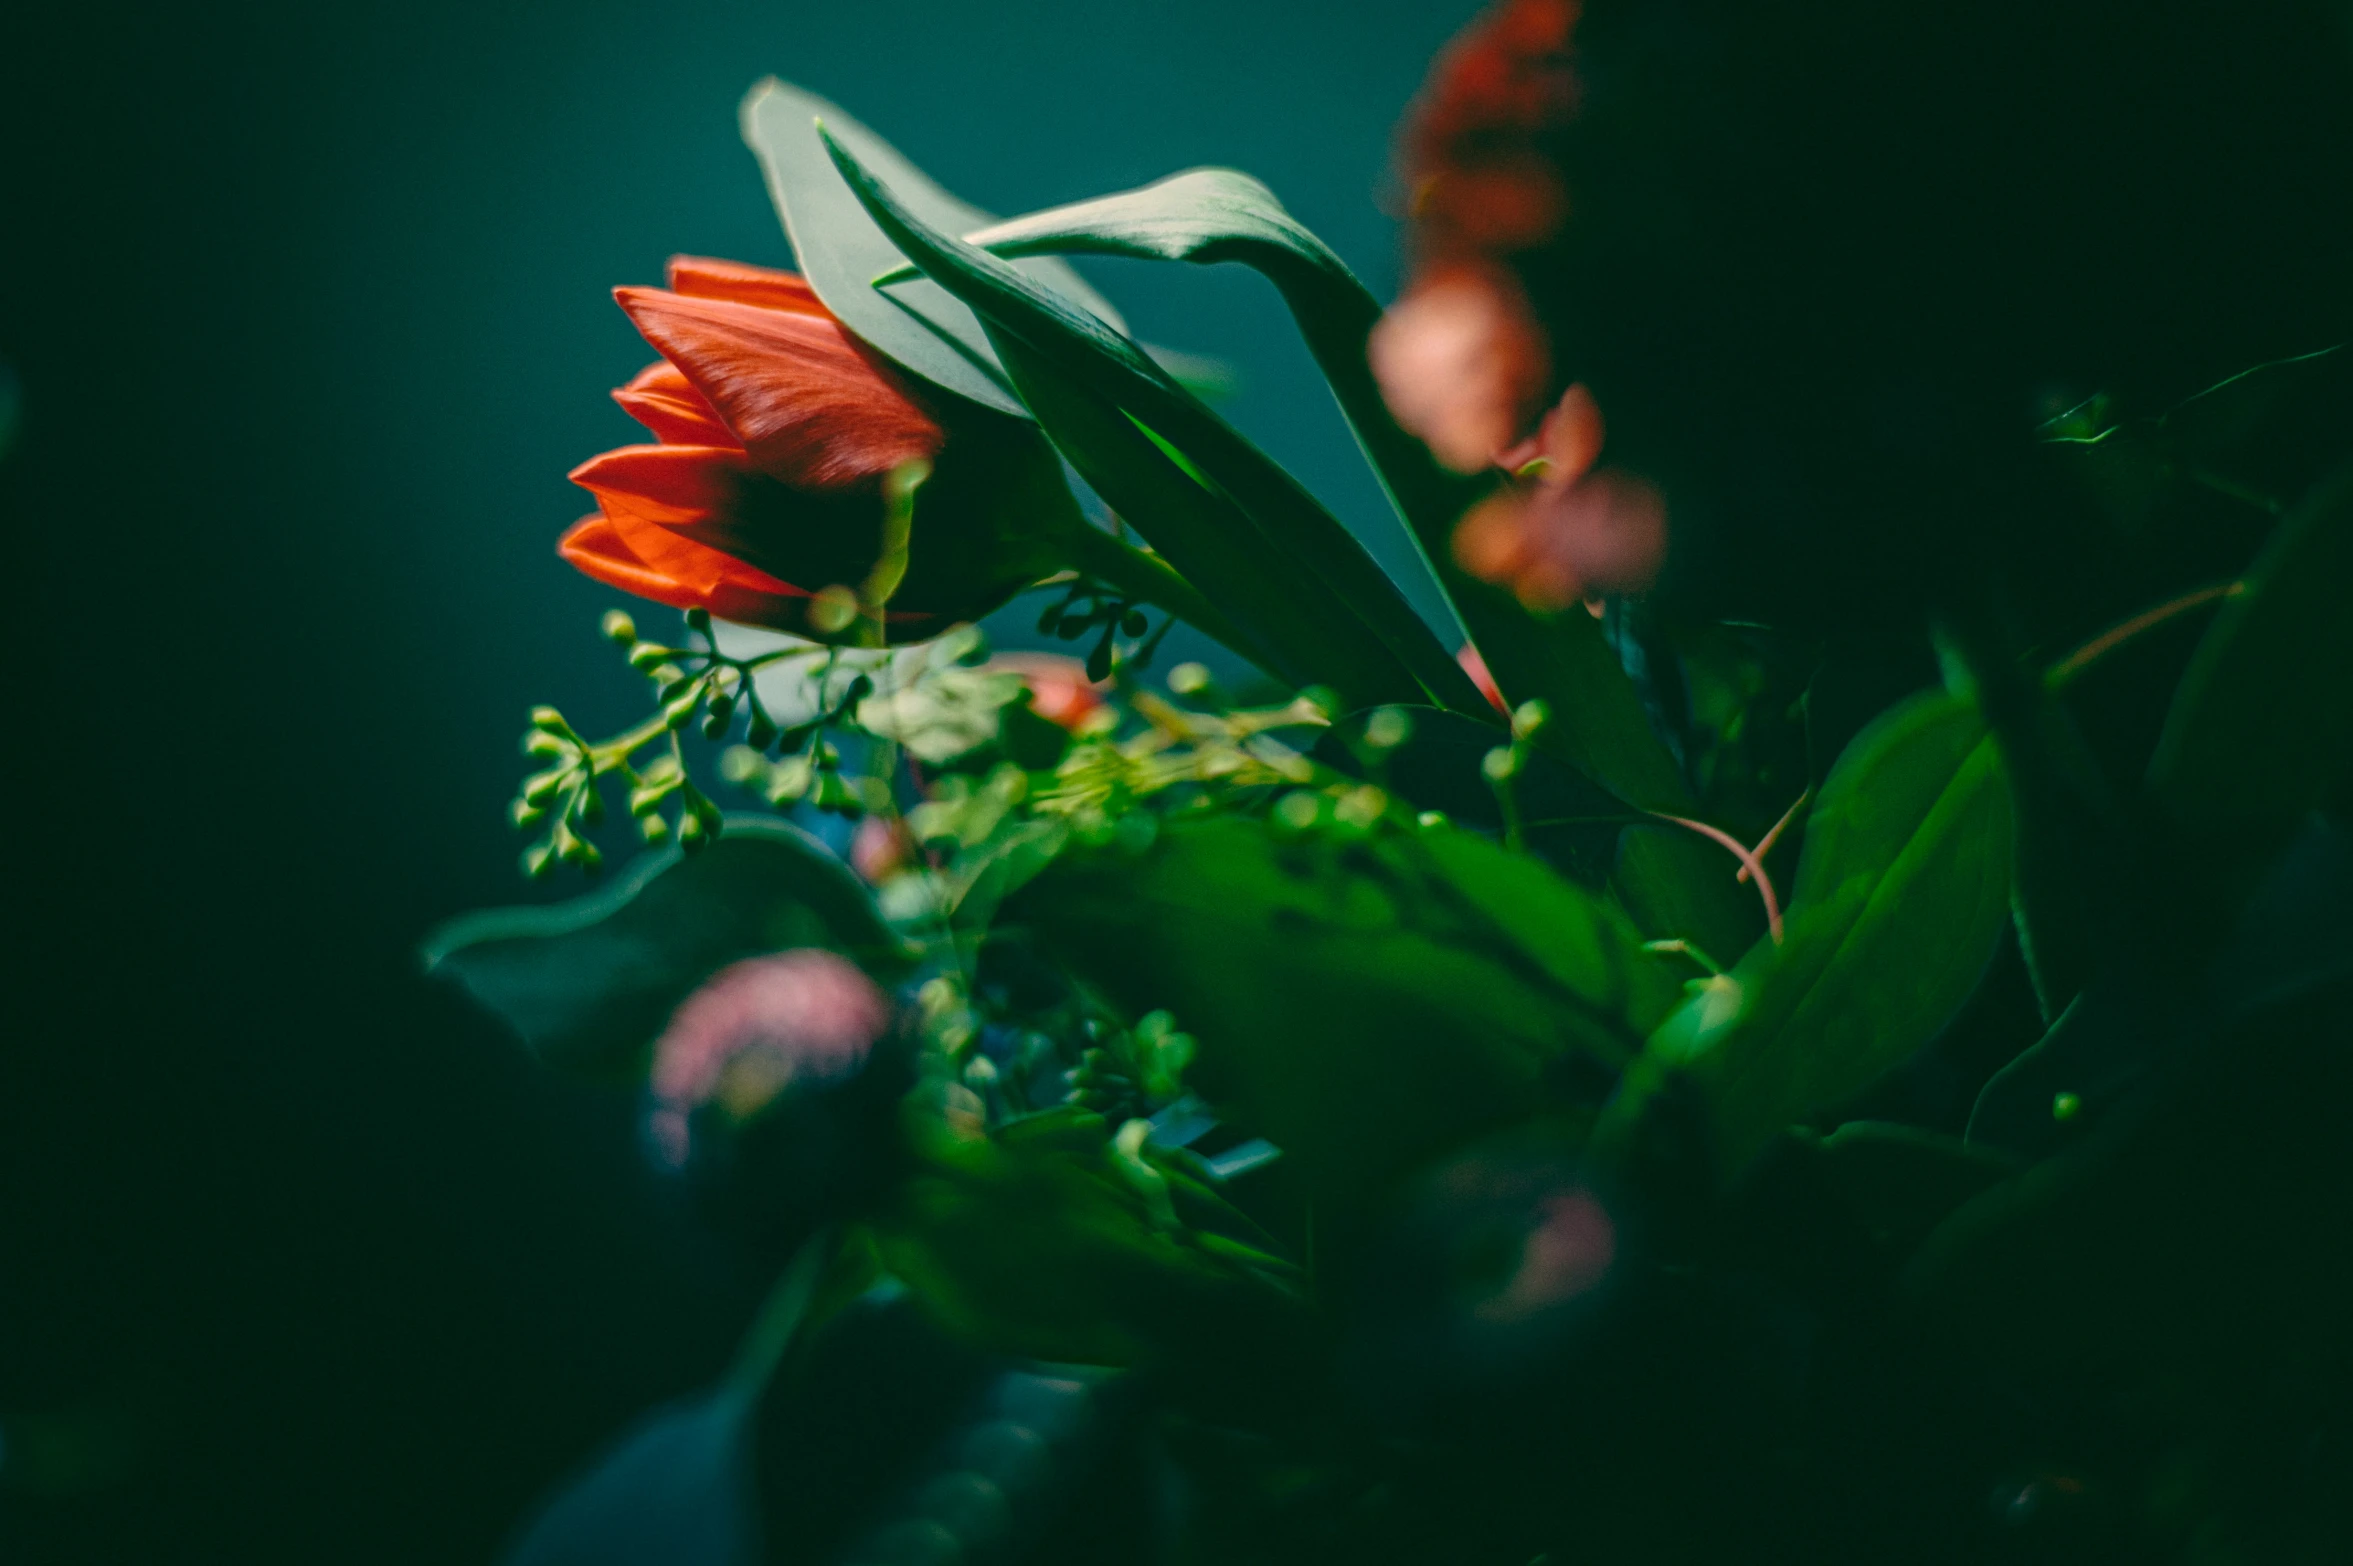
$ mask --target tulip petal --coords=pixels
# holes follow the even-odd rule
[[[833,318],[766,308],[721,299],[695,298],[654,289],[622,288],[615,296],[647,341],[677,367],[731,429],[758,468],[794,487],[838,490],[876,477],[906,462],[936,455],[945,439],[942,429],[885,372],[867,359]]]
[[[598,497],[605,529],[577,526],[562,546],[564,557],[592,576],[654,600],[683,607],[704,606],[720,617],[745,623],[796,627],[807,592],[689,534],[720,517],[747,476],[745,455],[734,448],[667,446],[633,446],[605,453],[574,470],[571,477]]]
[[[682,296],[727,300],[766,308],[829,316],[810,285],[796,273],[712,258],[681,255],[671,257],[667,267],[668,289]]]
[[[702,608],[729,622],[790,630],[800,630],[807,596],[708,548],[657,527],[637,531],[638,539],[655,544],[660,564],[641,556],[609,514],[597,513],[580,520],[559,540],[558,555],[586,575],[636,597],[678,608]]]
[[[735,445],[734,436],[704,398],[668,360],[658,360],[612,394],[618,404],[660,441],[677,445],[725,447]]]
[[[730,446],[632,445],[600,454],[571,471],[569,479],[594,493],[610,513],[618,507],[646,522],[672,525],[704,521],[728,505],[748,467],[744,453]]]

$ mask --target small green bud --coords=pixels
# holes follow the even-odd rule
[[[714,709],[706,712],[700,725],[700,731],[706,739],[715,741],[725,737],[731,726],[729,715],[721,710]]]
[[[724,721],[732,719],[735,706],[735,699],[723,691],[710,694],[705,703],[706,711],[719,717]]]
[[[605,808],[601,792],[592,781],[583,785],[578,794],[572,812],[574,818],[592,827],[603,820]]]
[[[686,671],[674,663],[665,662],[646,672],[659,691],[665,690],[687,679]]]
[[[1404,709],[1394,706],[1376,708],[1366,719],[1363,738],[1374,749],[1385,751],[1394,749],[1406,743],[1412,737],[1412,718]]]
[[[542,879],[554,868],[556,861],[552,843],[543,840],[524,850],[520,861],[523,874],[530,879]]]
[[[672,650],[650,642],[638,642],[629,649],[627,660],[630,666],[642,673],[650,673],[669,659]]]
[[[1365,784],[1350,789],[1340,797],[1334,808],[1336,818],[1354,828],[1370,828],[1387,812],[1389,802],[1387,794],[1375,785]]]
[[[661,717],[666,727],[673,730],[682,729],[694,715],[700,696],[699,687],[689,687],[674,698],[664,700],[661,705]]]
[[[632,617],[624,610],[614,609],[606,612],[602,619],[600,627],[601,633],[608,641],[625,646],[637,641],[637,631]]]
[[[1520,758],[1515,748],[1508,746],[1498,746],[1488,751],[1482,759],[1481,767],[1484,775],[1492,783],[1501,783],[1510,781],[1520,771]]]
[[[1320,710],[1328,720],[1337,717],[1342,709],[1341,699],[1331,687],[1318,685],[1306,688],[1298,693],[1298,700],[1309,704]]]
[[[569,733],[569,727],[559,710],[547,705],[540,705],[531,709],[529,720],[532,728],[559,734]]]
[[[1298,789],[1285,794],[1275,805],[1272,818],[1278,828],[1294,832],[1305,831],[1315,826],[1322,813],[1323,802],[1320,796],[1310,790]]]
[[[705,845],[709,831],[700,816],[690,811],[682,814],[677,826],[677,834],[680,847],[690,853]]]
[[[745,739],[748,745],[755,751],[764,751],[773,746],[779,736],[777,726],[764,710],[755,707],[748,722]]]
[[[1090,681],[1099,682],[1108,678],[1112,669],[1114,649],[1110,636],[1106,634],[1089,652],[1084,665],[1085,673]]]
[[[1175,695],[1189,697],[1206,689],[1212,681],[1211,673],[1205,665],[1197,662],[1184,662],[1169,670],[1166,680],[1168,689]]]
[[[821,634],[835,634],[848,627],[856,619],[858,612],[858,597],[850,588],[837,584],[822,589],[813,596],[806,611],[807,620],[811,627]]]
[[[817,774],[807,757],[795,756],[778,763],[767,775],[765,794],[771,803],[782,804],[799,800],[807,794]]]
[[[1541,699],[1531,699],[1521,704],[1512,714],[1511,723],[1515,738],[1523,740],[1531,738],[1550,720],[1549,706]]]
[[[525,755],[570,758],[579,754],[577,745],[562,736],[543,729],[532,729],[523,737],[522,750]]]
[[[725,781],[740,786],[751,784],[762,776],[768,769],[767,761],[759,752],[747,746],[738,745],[725,750],[719,759],[718,770]]]
[[[521,800],[532,807],[542,807],[552,799],[572,770],[569,766],[558,766],[533,775],[524,781],[520,791]]]
[[[658,811],[642,816],[637,823],[642,840],[650,844],[657,844],[666,840],[670,834],[670,824]]]
[[[518,829],[527,829],[545,818],[545,809],[521,796],[510,801],[508,814],[512,825]]]
[[[1417,818],[1417,825],[1424,830],[1437,830],[1450,826],[1449,818],[1443,812],[1431,810],[1422,812]]]
[[[689,629],[699,633],[708,633],[711,625],[711,615],[707,609],[700,607],[692,607],[684,611],[684,620]]]
[[[1139,610],[1131,610],[1121,620],[1121,630],[1130,637],[1141,637],[1148,630],[1149,622],[1145,614]]]
[[[2081,1098],[2076,1093],[2065,1091],[2055,1094],[2052,1105],[2052,1113],[2054,1120],[2064,1123],[2077,1117],[2081,1113],[2082,1105]]]

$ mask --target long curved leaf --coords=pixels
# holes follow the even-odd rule
[[[420,955],[428,973],[455,983],[515,1029],[532,1051],[553,1064],[597,1073],[628,1068],[657,1034],[670,1012],[702,979],[738,958],[796,947],[823,946],[886,970],[903,959],[904,946],[875,913],[870,894],[845,864],[809,835],[773,817],[730,817],[719,840],[688,857],[674,847],[643,855],[608,887],[563,903],[479,911],[445,922],[424,941]]]
[[[957,231],[989,223],[991,216],[946,192],[880,138],[829,101],[771,76],[752,88],[739,110],[743,137],[760,161],[802,271],[825,305],[858,337],[907,370],[960,395],[1019,418],[1029,419],[970,308],[936,285],[920,283],[883,292],[872,279],[903,260],[838,174],[814,127],[819,118],[869,166],[882,172],[903,201],[927,220]],[[1043,258],[1020,263],[1025,278],[1116,324],[1118,312],[1064,263]]]
[[[1456,521],[1486,484],[1445,470],[1391,418],[1367,362],[1366,341],[1384,310],[1335,253],[1292,215],[1265,184],[1237,170],[1210,168],[1183,172],[1140,188],[1016,217],[969,233],[966,242],[1001,258],[1084,253],[1199,264],[1238,262],[1263,274],[1280,292],[1349,424],[1417,548],[1509,699],[1544,698],[1556,713],[1546,744],[1617,794],[1646,808],[1687,814],[1692,802],[1669,754],[1658,740],[1598,626],[1582,612],[1538,618],[1500,589],[1470,578],[1452,563],[1449,538]],[[915,277],[913,268],[901,268],[884,280]]]
[[[2008,787],[1993,740],[1976,710],[1938,691],[1899,704],[1855,738],[1827,778],[1809,824],[1782,945],[1760,942],[1732,970],[1705,984],[1653,1034],[1611,1113],[1611,1135],[1622,1132],[1660,1082],[1678,1072],[1696,1081],[1709,1102],[1722,1169],[1736,1172],[1784,1126],[1844,1099],[1931,1039],[1973,990],[2009,918],[2013,822]]]
[[[2228,598],[2192,658],[2150,764],[2150,786],[2178,819],[2199,827],[2292,821],[2313,807],[2353,766],[2353,550],[2353,467],[2324,484],[2284,521],[2246,578],[2244,590]]]
[[[1020,340],[1087,390],[1126,413],[1169,448],[1180,453],[1256,527],[1260,556],[1301,596],[1317,588],[1335,595],[1371,628],[1401,673],[1440,705],[1471,712],[1485,711],[1482,698],[1376,562],[1344,527],[1300,484],[1183,388],[1123,333],[1002,261],[931,226],[860,162],[858,155],[820,128],[840,170],[878,225],[927,276],[971,306],[995,332]],[[1386,682],[1359,677],[1353,683],[1357,691]]]

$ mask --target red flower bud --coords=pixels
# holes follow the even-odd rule
[[[808,602],[824,587],[865,583],[881,552],[885,477],[913,461],[934,464],[917,500],[907,572],[890,599],[888,621],[897,639],[927,635],[979,615],[1062,563],[1052,541],[1056,527],[1079,520],[1056,463],[1034,427],[911,383],[850,336],[798,275],[728,262],[678,256],[669,264],[669,289],[616,289],[618,302],[661,357],[614,396],[657,440],[591,458],[570,476],[596,496],[600,509],[567,532],[559,552],[585,574],[637,596],[734,621],[809,635]]]

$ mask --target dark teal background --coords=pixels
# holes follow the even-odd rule
[[[634,430],[605,395],[648,357],[605,293],[683,250],[782,264],[788,253],[733,121],[738,95],[771,70],[833,96],[970,200],[1011,213],[1218,162],[1258,172],[1385,295],[1396,273],[1384,184],[1389,131],[1437,45],[1474,9],[1466,0],[1148,0],[897,4],[531,4],[19,8],[0,30],[0,351],[21,389],[21,422],[0,463],[8,713],[5,992],[0,1074],[0,1558],[21,1561],[460,1561],[485,1558],[524,1502],[636,1408],[706,1377],[723,1357],[751,1287],[637,1162],[628,1104],[543,1078],[504,1039],[410,976],[413,939],[445,913],[521,895],[503,820],[526,706],[553,699],[586,722],[621,718],[637,694],[593,629],[610,596],[557,564],[552,540],[585,506],[563,472]],[[1378,500],[1271,294],[1245,273],[1098,268],[1145,336],[1232,359],[1247,381],[1231,412],[1397,559]]]

